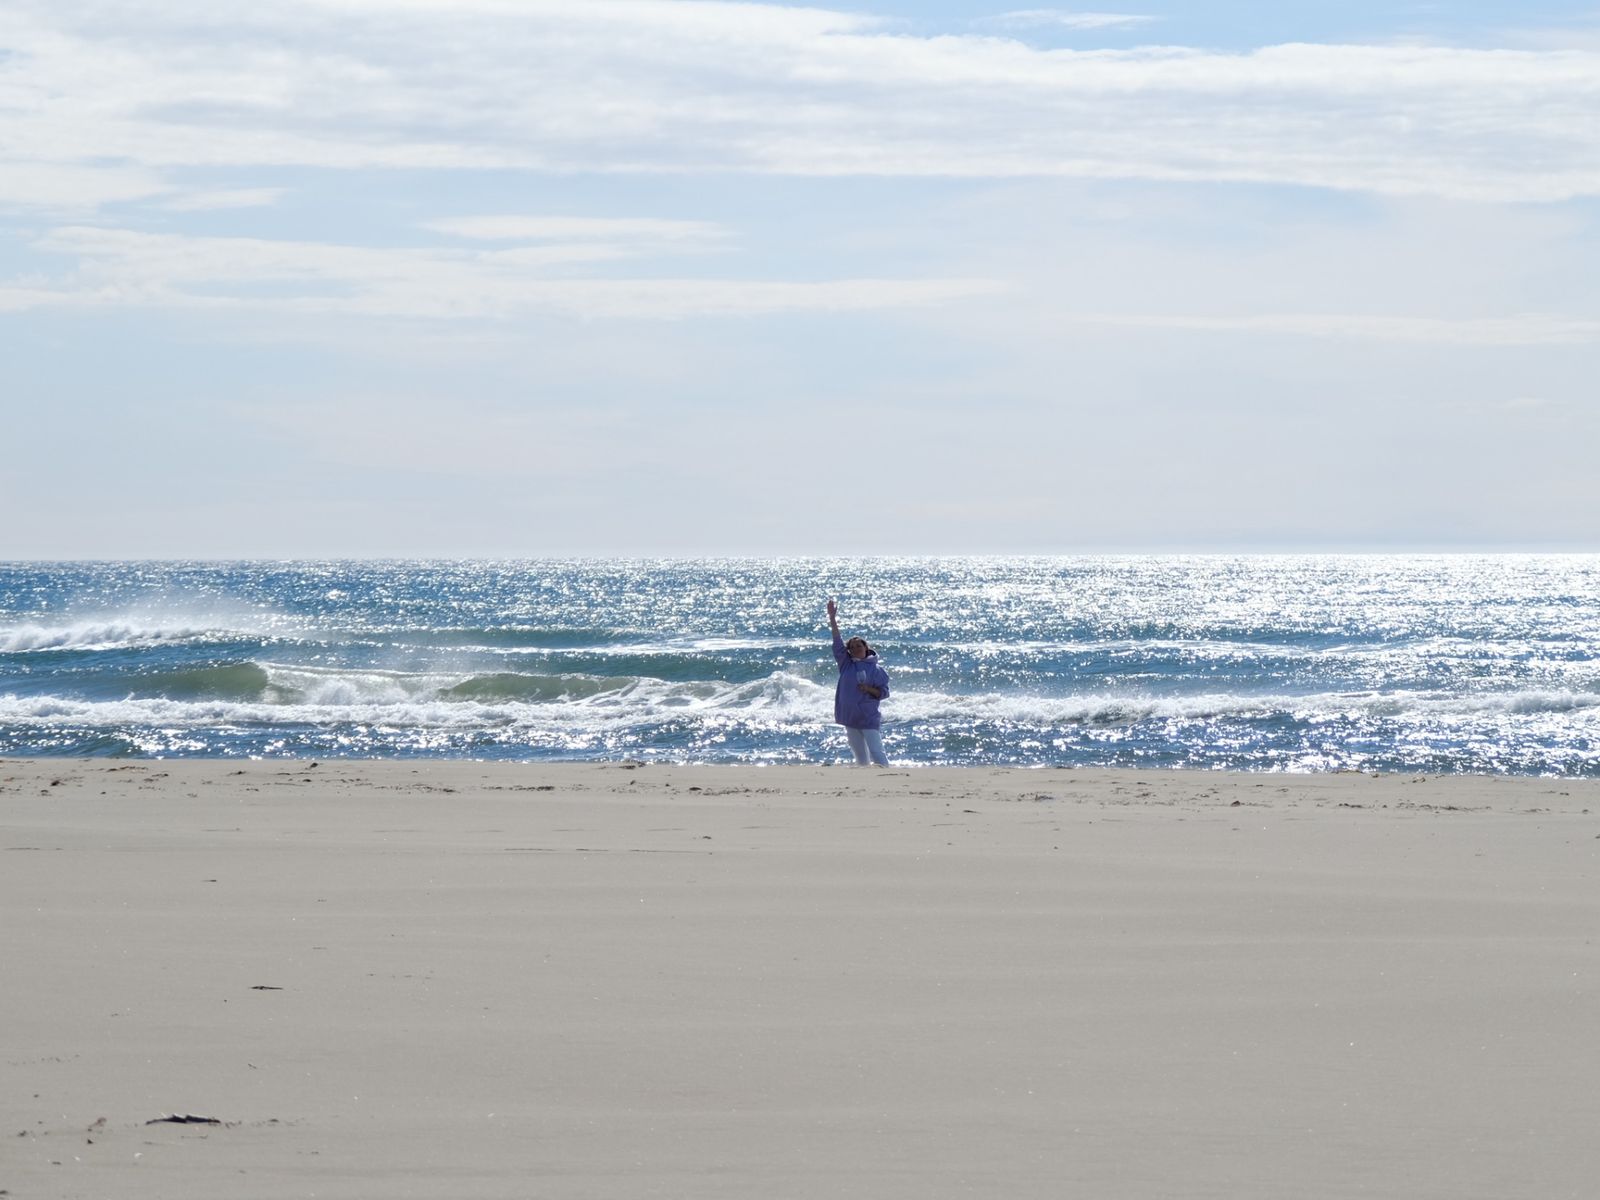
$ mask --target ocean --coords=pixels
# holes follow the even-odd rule
[[[842,627],[871,641],[893,679],[883,739],[894,764],[1184,768],[1595,776],[1600,773],[1600,555],[1285,555],[468,562],[168,562],[0,563],[0,754],[15,756],[418,758],[803,763],[848,761],[843,732],[830,722],[835,677],[823,604],[838,596]]]

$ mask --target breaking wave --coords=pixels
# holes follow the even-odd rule
[[[250,661],[147,676],[117,699],[96,700],[61,696],[0,696],[0,721],[70,721],[100,725],[132,720],[183,724],[380,722],[389,725],[446,725],[589,720],[608,724],[645,723],[661,719],[748,717],[768,723],[831,723],[833,685],[781,671],[751,682],[675,681],[655,678],[501,673],[467,676],[264,666]],[[1418,693],[1323,694],[1296,696],[1208,694],[1185,697],[970,695],[900,689],[888,725],[989,723],[1046,730],[1060,727],[1277,720],[1304,722],[1441,720],[1571,713],[1600,718],[1600,693],[1536,691],[1477,696]]]
[[[25,624],[0,629],[0,653],[14,654],[61,650],[104,650],[183,643],[201,643],[236,640],[241,632],[208,623],[142,623],[124,618],[60,625]]]

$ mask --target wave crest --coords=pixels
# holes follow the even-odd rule
[[[324,725],[371,723],[397,727],[555,726],[623,728],[681,721],[713,727],[741,723],[781,726],[831,723],[833,684],[782,671],[752,681],[668,680],[653,677],[493,673],[468,675],[278,666],[245,661],[216,664],[133,679],[117,700],[48,695],[0,696],[0,720],[101,725],[162,722],[192,727],[238,723]],[[1065,697],[994,693],[968,695],[900,690],[884,708],[887,724],[927,728],[995,724],[1034,729],[1234,721],[1446,723],[1503,722],[1542,716],[1600,718],[1600,693],[1528,690],[1466,697],[1429,693],[1324,693],[1304,696],[1216,694],[1176,697],[1134,697],[1102,694]]]
[[[153,645],[224,640],[239,637],[238,631],[221,628],[212,622],[147,624],[133,619],[119,618],[62,625],[23,625],[0,629],[0,653],[21,653],[58,650],[107,650]]]

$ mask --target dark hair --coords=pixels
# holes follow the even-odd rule
[[[864,646],[868,655],[875,655],[875,651],[866,640],[858,635],[854,635],[845,642],[845,645],[847,650],[852,643],[859,642]]]

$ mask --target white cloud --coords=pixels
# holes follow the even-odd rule
[[[1424,46],[1278,45],[1243,54],[1190,50],[1040,50],[1000,37],[910,37],[852,14],[760,4],[595,0],[282,0],[269,6],[218,6],[198,0],[114,0],[90,6],[14,0],[0,18],[0,39],[13,50],[0,89],[0,159],[83,170],[106,161],[149,172],[178,166],[512,168],[555,171],[979,176],[1266,182],[1404,195],[1546,201],[1600,194],[1600,52],[1591,49],[1474,49]]]
[[[1600,344],[1600,321],[1544,314],[1522,314],[1503,317],[1447,318],[1340,313],[1275,313],[1254,315],[1081,314],[1059,318],[1066,323],[1136,328],[1278,335],[1465,346],[1548,346]]]
[[[196,191],[180,194],[165,202],[162,207],[174,211],[208,211],[272,206],[280,200],[286,189],[268,187],[260,188]]]
[[[74,257],[75,273],[46,285],[34,279],[0,289],[0,308],[137,306],[438,319],[493,319],[536,314],[588,318],[682,319],[687,317],[814,311],[862,311],[934,304],[997,290],[998,284],[980,279],[840,279],[817,282],[675,278],[625,279],[551,278],[539,272],[551,263],[615,256],[612,247],[521,247],[504,250],[382,248],[244,238],[193,237],[86,226],[56,228],[36,243],[36,250]]]
[[[121,166],[108,167],[63,162],[7,161],[0,156],[0,210],[40,210],[59,213],[87,213],[109,204],[144,199],[162,194],[169,189],[158,173],[141,168]],[[5,136],[0,132],[0,145]]]
[[[984,22],[1006,28],[1034,28],[1059,27],[1081,30],[1133,27],[1155,22],[1154,16],[1097,12],[1082,12],[1052,9],[1030,9],[1002,13]]]
[[[508,241],[583,241],[640,242],[654,244],[691,243],[712,243],[728,237],[727,231],[710,222],[642,218],[609,218],[554,216],[487,215],[434,220],[423,223],[423,228],[469,239]]]
[[[68,307],[86,308],[99,306],[104,301],[87,289],[69,291],[63,288],[48,288],[0,285],[0,312],[17,312],[49,308]]]

